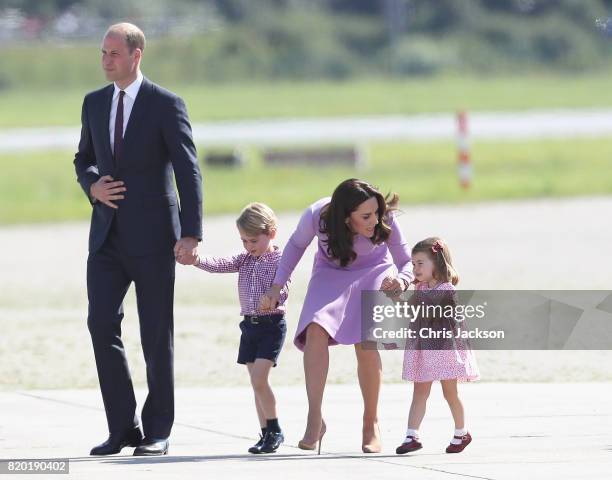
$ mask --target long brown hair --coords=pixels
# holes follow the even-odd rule
[[[449,282],[456,286],[459,280],[459,276],[452,264],[452,258],[447,244],[440,237],[429,237],[417,243],[412,250],[412,256],[420,252],[427,254],[434,264],[434,278],[441,282]]]
[[[333,193],[330,203],[321,212],[319,229],[321,233],[327,235],[327,253],[331,258],[339,260],[341,266],[345,267],[354,260],[357,256],[353,249],[353,233],[346,222],[347,218],[364,202],[371,198],[376,198],[378,205],[377,211],[379,222],[375,227],[374,234],[370,241],[375,244],[380,244],[386,241],[389,237],[391,229],[387,222],[389,212],[396,209],[399,199],[395,193],[384,196],[374,187],[367,182],[356,179],[347,179],[337,186]]]

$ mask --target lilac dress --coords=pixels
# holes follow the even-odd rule
[[[418,382],[428,382],[436,380],[445,380],[456,379],[461,382],[466,382],[478,380],[480,376],[475,356],[469,346],[459,342],[452,348],[441,350],[413,349],[407,344],[404,354],[404,358],[402,378],[409,381]],[[427,292],[432,295],[435,291],[444,292],[450,292],[455,291],[455,287],[449,282],[440,283],[432,289],[426,282],[421,282],[416,285],[416,290]]]
[[[400,277],[410,282],[412,278],[412,267],[409,247],[393,214],[389,214],[388,223],[392,230],[387,242],[377,245],[373,244],[371,240],[361,235],[355,235],[353,248],[358,257],[346,267],[341,267],[338,261],[327,256],[326,235],[319,232],[320,212],[331,200],[329,196],[316,202],[305,210],[295,231],[288,241],[277,269],[274,284],[284,285],[314,237],[318,237],[318,249],[315,255],[313,269],[300,317],[294,341],[297,348],[303,351],[305,343],[305,330],[310,323],[315,322],[328,332],[330,345],[343,344],[355,344],[361,342],[361,291],[366,290],[379,290],[384,278],[394,273],[392,269],[395,264]]]

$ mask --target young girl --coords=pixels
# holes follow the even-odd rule
[[[246,252],[227,258],[196,257],[194,265],[202,270],[215,273],[238,273],[238,286],[239,298],[243,320],[240,324],[241,336],[237,363],[246,364],[254,392],[256,409],[261,429],[260,440],[248,451],[254,454],[275,452],[285,439],[279,425],[276,409],[275,397],[268,381],[270,370],[276,363],[286,336],[285,305],[288,294],[286,286],[282,291],[278,306],[264,313],[259,308],[260,297],[269,289],[275,276],[278,263],[282,255],[282,251],[272,243],[277,231],[277,220],[273,211],[266,205],[259,203],[251,203],[245,207],[236,222],[239,234]]]
[[[449,347],[448,341],[442,341],[438,346],[446,342],[445,348],[441,350],[431,349],[432,343],[424,342],[417,348],[407,347],[404,356],[403,379],[414,382],[414,392],[408,420],[408,427],[405,440],[396,450],[396,454],[403,454],[422,448],[418,430],[425,413],[427,400],[433,380],[440,380],[444,396],[450,408],[455,424],[454,436],[446,449],[446,453],[459,453],[471,442],[472,438],[465,425],[463,405],[458,395],[457,381],[473,381],[479,379],[479,372],[474,355],[465,343],[452,343]],[[453,267],[450,252],[444,241],[436,237],[430,237],[416,244],[412,250],[412,258],[415,288],[415,296],[427,297],[431,300],[454,297],[454,291],[459,279],[457,273]]]

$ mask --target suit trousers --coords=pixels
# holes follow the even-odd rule
[[[132,282],[135,286],[142,348],[146,365],[148,392],[141,416],[144,435],[149,438],[169,438],[174,418],[173,335],[173,307],[175,272],[175,260],[172,246],[166,251],[144,256],[127,256],[122,245],[122,238],[114,222],[103,245],[97,252],[90,253],[87,261],[88,327],[92,340],[98,376],[110,434],[121,435],[138,424],[134,391],[124,346],[121,337],[121,324],[124,316],[123,305],[124,298]]]

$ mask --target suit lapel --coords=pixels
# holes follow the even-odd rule
[[[128,149],[137,137],[139,126],[142,125],[143,121],[146,117],[147,110],[150,103],[148,99],[153,89],[152,84],[144,77],[135,100],[124,134],[124,148]],[[127,154],[126,159],[130,157]]]
[[[112,101],[114,90],[114,84],[110,84],[104,94],[103,117],[102,131],[104,134],[105,142],[104,140],[105,151],[108,161],[110,165],[114,165],[114,161],[111,147],[110,130],[109,131],[110,114],[112,105]]]

